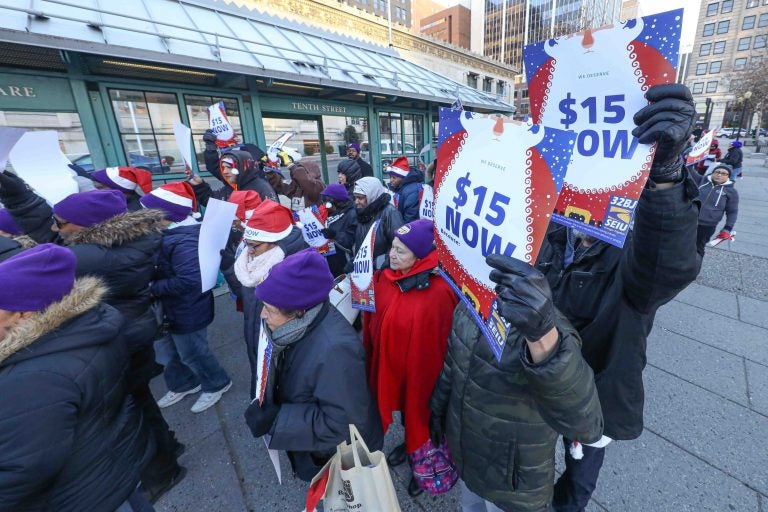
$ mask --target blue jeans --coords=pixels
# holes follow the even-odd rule
[[[165,366],[164,377],[168,390],[176,392],[184,392],[195,388],[200,385],[204,393],[216,392],[225,387],[231,380],[210,350],[207,338],[207,327],[194,332],[185,334],[172,334],[156,342],[157,360]]]

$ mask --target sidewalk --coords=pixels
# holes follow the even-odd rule
[[[633,512],[642,511],[719,511],[760,512],[768,508],[768,282],[768,167],[763,166],[764,157],[745,152],[744,179],[736,183],[741,199],[736,241],[725,248],[708,249],[699,279],[674,300],[659,311],[648,345],[648,365],[645,372],[646,394],[646,429],[639,440],[609,444],[599,486],[587,511]],[[236,384],[215,407],[197,416],[188,411],[194,401],[190,398],[166,410],[167,419],[188,448],[181,461],[189,469],[188,477],[156,505],[158,512],[302,511],[307,484],[292,478],[286,457],[282,456],[283,483],[280,487],[262,442],[251,437],[242,416],[248,404],[248,365],[242,338],[242,320],[228,296],[217,297],[217,317],[209,332],[213,347]],[[395,468],[395,482],[403,511],[459,511],[456,490],[438,499],[423,495],[413,501],[405,491],[409,478],[407,467]],[[403,438],[401,428],[387,434],[386,452]],[[161,378],[154,383],[157,397],[166,391]]]

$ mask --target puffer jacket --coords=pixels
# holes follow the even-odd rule
[[[141,345],[150,345],[154,340],[157,328],[156,320],[151,308],[150,284],[155,262],[155,256],[161,244],[163,211],[145,209],[116,216],[93,226],[85,228],[67,239],[67,244],[77,257],[76,276],[92,275],[102,279],[109,290],[104,301],[118,310],[125,318],[124,338],[131,348]]]
[[[419,219],[420,194],[424,183],[424,176],[422,172],[416,169],[412,169],[409,174],[405,177],[397,191],[393,189],[397,196],[396,201],[397,208],[403,218],[404,224]]]
[[[743,157],[743,152],[741,148],[732,147],[727,150],[726,156],[721,159],[720,162],[721,163],[730,165],[733,169],[737,169],[742,167]]]
[[[282,342],[278,336],[273,338],[273,369],[275,377],[274,403],[281,406],[271,430],[270,448],[287,451],[294,471],[301,480],[310,481],[336,450],[336,446],[343,440],[349,441],[349,424],[355,424],[370,450],[380,450],[383,444],[383,435],[375,403],[366,383],[365,352],[353,328],[335,308],[327,300],[317,307],[316,316],[311,320],[299,340]]]
[[[733,171],[729,169],[729,180],[721,185],[716,185],[712,180],[711,175],[704,177],[699,177],[699,194],[701,205],[699,216],[699,225],[716,226],[725,214],[726,220],[723,230],[732,231],[738,218],[739,196],[738,191],[736,190],[732,175]],[[692,177],[696,180],[696,176]]]
[[[245,150],[235,149],[222,153],[221,157],[227,156],[233,158],[239,173],[236,183],[231,183],[223,177],[219,168],[220,164],[220,158],[218,152],[213,150],[205,150],[204,155],[207,170],[223,183],[223,187],[215,191],[206,182],[196,185],[192,185],[197,201],[204,206],[208,204],[208,199],[213,198],[226,201],[234,190],[252,190],[258,193],[262,200],[269,199],[278,202],[278,196],[265,177],[251,153]]]
[[[444,419],[447,440],[461,477],[470,490],[504,510],[519,512],[548,512],[553,493],[555,448],[558,434],[586,443],[594,442],[601,438],[603,423],[593,373],[580,354],[580,340],[575,330],[560,313],[555,320],[560,339],[549,358],[537,364],[531,362],[524,339],[515,331],[509,332],[501,361],[497,362],[493,352],[464,303],[459,303],[454,314],[447,355],[430,404],[433,414]]]
[[[181,225],[163,230],[162,242],[157,257],[153,281],[151,285],[151,294],[161,300],[165,317],[169,324],[170,332],[180,334],[187,334],[206,328],[214,319],[214,303],[212,291],[201,293],[202,285],[198,253],[198,243],[201,225],[196,223],[191,225]]]
[[[319,204],[321,193],[325,187],[325,183],[322,181],[320,167],[314,162],[300,162],[291,166],[290,171],[291,182],[287,184],[283,182],[282,175],[276,172],[268,172],[267,177],[270,184],[277,193],[284,195],[291,199],[291,209],[297,211]]]
[[[375,270],[379,270],[385,267],[388,261],[388,253],[393,241],[395,231],[404,224],[402,216],[398,210],[391,203],[391,197],[388,193],[384,193],[364,208],[357,210],[357,223],[352,251],[352,258],[345,269],[346,273],[352,271],[352,261],[362,245],[369,230],[376,220],[380,220],[375,236],[374,243],[373,257]]]
[[[115,309],[101,302],[107,291],[93,276],[77,279],[72,291],[61,300],[23,324],[11,329],[0,344],[0,510],[32,512],[112,512],[133,493],[140,479],[140,473],[153,455],[154,446],[131,397],[127,395],[125,376],[128,365],[128,355],[121,337],[123,319]]]
[[[335,237],[333,240],[336,250],[335,254],[327,257],[328,264],[334,277],[343,274],[347,263],[353,259],[353,247],[357,222],[357,213],[353,203],[349,200],[341,210],[329,216],[327,222],[327,228],[335,231]]]

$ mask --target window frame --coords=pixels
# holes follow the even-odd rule
[[[708,68],[709,64],[705,62],[706,63],[699,63],[696,68],[695,75],[698,76],[706,75],[707,73]]]
[[[721,14],[729,13],[732,12],[733,8],[733,0],[723,0],[721,7]],[[728,6],[726,11],[726,5]]]
[[[701,43],[699,52],[698,56],[707,56],[711,54],[713,42],[707,42],[705,43]],[[706,46],[706,53],[704,50]]]
[[[717,92],[718,82],[717,80],[713,81],[708,81],[706,84],[705,92],[708,93],[713,93]],[[711,84],[714,84],[714,88],[710,89]]]
[[[744,37],[740,38],[738,42],[737,51],[747,51],[751,48],[752,42],[752,36],[747,36],[749,37]]]
[[[719,61],[713,61],[709,63],[709,73],[712,74],[717,74],[721,72],[722,68],[722,60],[717,60]],[[715,71],[714,68],[716,64],[717,69]]]
[[[726,41],[724,40],[722,41],[718,41],[713,44],[712,54],[717,55],[725,53],[726,47]],[[720,51],[718,51],[718,45],[722,45],[720,47]]]
[[[722,20],[717,23],[717,25],[716,34],[720,35],[729,33],[728,32],[730,27],[730,20]],[[724,25],[725,29],[721,31],[721,29]]]
[[[711,3],[707,4],[706,17],[709,17],[717,15],[720,6],[719,2],[714,2],[716,3]]]
[[[768,35],[764,34],[759,34],[754,37],[753,45],[752,48],[755,49],[760,49],[765,48],[767,43]],[[759,39],[762,43],[759,47],[758,45],[758,41]]]
[[[759,15],[757,27],[762,28],[768,26],[768,12],[764,12],[766,13],[762,13]]]
[[[741,30],[751,30],[755,28],[756,22],[756,15],[750,15],[744,17],[742,23]],[[748,27],[746,26],[749,19],[750,21],[751,19],[751,25]]]
[[[702,37],[708,37],[714,35],[715,31],[715,25],[717,25],[714,22],[710,23],[703,24]]]
[[[693,84],[692,89],[692,93],[695,94],[699,94],[703,93],[705,84],[704,82],[697,82]]]
[[[746,69],[748,60],[747,57],[741,57],[739,58],[735,58],[733,68],[736,72],[741,70]],[[743,65],[739,66],[739,61],[743,61]]]

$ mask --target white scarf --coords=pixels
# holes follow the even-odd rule
[[[234,267],[236,276],[243,286],[248,287],[254,287],[262,281],[271,268],[285,259],[285,254],[279,246],[277,246],[256,257],[252,257],[247,249],[243,250],[236,260]]]

